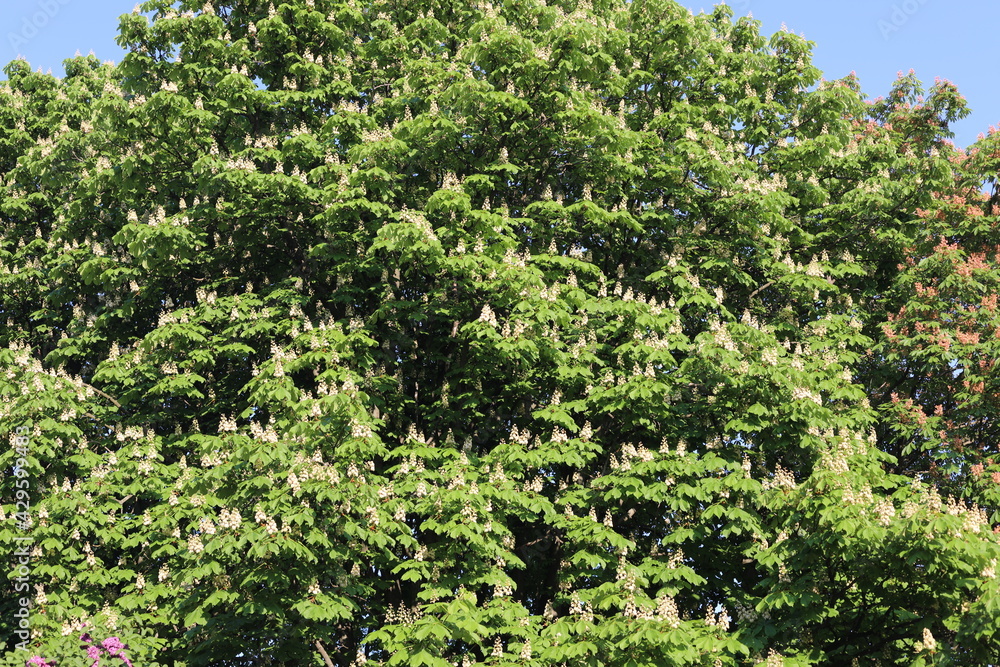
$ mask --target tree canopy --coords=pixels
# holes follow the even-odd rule
[[[594,665],[982,665],[1000,659],[999,425],[1000,136],[993,130],[968,150],[954,147],[948,125],[968,114],[964,100],[947,80],[924,89],[913,73],[901,74],[887,97],[867,101],[856,78],[822,81],[805,40],[787,31],[769,37],[724,5],[696,16],[671,0],[506,0],[499,2],[344,0],[151,0],[120,20],[119,43],[130,52],[117,67],[87,56],[68,59],[62,79],[10,62],[0,95],[0,434],[9,439],[0,486],[0,546],[11,554],[25,535],[32,541],[30,655],[16,645],[17,596],[0,598],[5,666],[37,654],[62,666],[87,664],[78,636],[97,627],[122,638],[135,665]],[[30,480],[31,512],[15,505],[21,479]],[[4,560],[12,588],[18,560]]]

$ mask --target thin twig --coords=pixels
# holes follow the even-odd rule
[[[753,298],[755,296],[760,292],[774,284],[774,281],[769,281],[756,289],[748,295],[748,300]]]
[[[91,389],[95,392],[111,401],[115,406],[121,408],[121,404],[113,397],[99,389],[88,384],[82,383],[85,387],[89,387]]]

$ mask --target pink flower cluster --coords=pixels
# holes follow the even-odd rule
[[[134,667],[125,652],[126,647],[118,637],[110,637],[97,644],[89,634],[85,633],[79,638],[85,642],[88,659],[93,660],[91,667],[100,667],[100,658],[104,655],[114,658],[118,658],[128,667]],[[27,660],[27,667],[56,667],[53,663],[39,656],[33,656]]]

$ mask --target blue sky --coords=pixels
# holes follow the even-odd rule
[[[1000,125],[1000,88],[996,84],[996,64],[1000,58],[1000,46],[993,17],[997,8],[995,0],[846,0],[817,2],[810,0],[730,0],[736,16],[751,15],[762,22],[762,33],[769,35],[779,30],[782,24],[813,42],[813,63],[822,70],[827,79],[841,78],[853,71],[859,76],[863,92],[873,98],[888,93],[898,71],[908,72],[912,68],[927,88],[938,77],[952,81],[965,97],[973,113],[953,127],[956,145],[967,146],[992,125]],[[685,2],[681,3],[696,13],[703,9],[710,12],[715,2]]]
[[[994,63],[1000,61],[1000,42],[995,35],[995,0],[840,0],[836,2],[815,2],[807,0],[730,0],[737,16],[752,12],[767,36],[780,29],[781,24],[815,42],[814,61],[828,79],[839,78],[855,70],[865,93],[873,97],[887,93],[898,71],[913,68],[919,78],[930,85],[937,76],[953,81],[967,99],[974,113],[955,126],[957,145],[967,146],[992,125],[1000,125],[1000,86],[995,85]],[[61,61],[79,51],[85,54],[92,51],[103,60],[119,61],[124,54],[115,43],[118,15],[131,11],[137,0],[4,0],[0,15],[0,63],[5,64],[20,54],[36,67],[62,74]],[[711,10],[713,2],[698,3],[686,0],[681,3],[695,11]]]

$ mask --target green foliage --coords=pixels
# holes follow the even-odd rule
[[[696,17],[670,0],[471,3],[339,0],[154,2],[120,19],[120,42],[130,53],[118,67],[75,57],[60,81],[11,62],[0,100],[0,434],[30,433],[33,652],[74,665],[84,622],[111,630],[126,642],[136,665],[711,665],[986,664],[1000,653],[1000,591],[995,578],[1000,477],[997,439],[997,195],[981,195],[1000,163],[996,133],[966,152],[950,146],[948,124],[967,114],[955,87],[940,81],[923,98],[916,78],[902,75],[887,98],[866,105],[856,80],[820,81],[805,41],[785,31],[767,40],[724,5]],[[0,546],[14,552],[15,475],[0,480]],[[24,664],[11,626],[3,625],[4,665]],[[12,619],[18,601],[2,599],[0,615]],[[0,452],[0,466],[13,470],[17,452]]]

